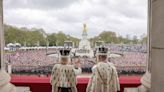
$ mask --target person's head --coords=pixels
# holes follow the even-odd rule
[[[98,60],[101,61],[106,61],[107,59],[107,55],[98,55]]]
[[[98,62],[107,61],[108,51],[108,49],[106,47],[102,46],[103,47],[99,47],[97,51],[97,56]]]
[[[69,53],[70,55],[70,50],[66,49],[62,49],[61,51],[60,49],[60,63],[63,64],[68,64],[70,61],[70,57]]]
[[[60,59],[61,63],[62,64],[68,64],[70,60],[69,61],[69,57],[61,57],[61,61]]]

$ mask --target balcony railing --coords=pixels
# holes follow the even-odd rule
[[[36,76],[32,75],[31,76],[19,75],[12,75],[12,79],[11,81],[14,85],[19,86],[27,86],[31,88],[29,89],[33,92],[51,92],[51,86],[49,80],[50,82],[50,76],[46,77],[45,76],[41,77]],[[122,92],[124,91],[124,88],[129,87],[136,87],[140,85],[141,84],[140,82],[140,78],[142,77],[138,76],[120,76],[119,78],[121,90],[119,91]],[[85,92],[86,90],[87,85],[89,80],[89,77],[85,76],[87,77],[83,76],[78,76],[77,79],[78,82],[77,85],[78,92]]]

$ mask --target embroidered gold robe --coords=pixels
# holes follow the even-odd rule
[[[75,69],[73,65],[67,65],[57,64],[55,65],[54,66],[52,72],[51,78],[50,80],[52,87],[52,92],[59,92],[58,88],[60,87],[69,88],[71,89],[71,92],[77,92],[76,85],[76,75],[81,73],[82,69],[81,71],[81,68]]]
[[[112,63],[108,62],[109,63],[100,62],[92,68],[92,70],[93,72],[90,80],[87,87],[87,92],[116,92],[120,90],[120,86],[118,77],[116,69]]]

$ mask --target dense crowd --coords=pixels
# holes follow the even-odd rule
[[[44,74],[49,75],[51,72],[52,68],[54,64],[59,63],[59,58],[56,56],[47,55],[47,53],[58,53],[58,49],[54,48],[52,49],[47,49],[49,50],[43,49],[37,50],[39,49],[33,50],[19,50],[15,52],[11,53],[7,53],[5,56],[7,62],[8,61],[12,66],[12,71],[13,73],[22,74],[39,74],[37,75]],[[106,46],[109,48],[110,48],[110,53],[116,53],[121,54],[121,57],[113,58],[115,57],[109,58],[110,63],[111,62],[114,63],[114,64],[116,67],[119,74],[143,74],[146,70],[146,58],[147,60],[146,46],[144,45],[123,45],[117,44],[119,45],[112,45],[110,44]],[[79,59],[81,63],[82,71],[86,73],[91,73],[91,69],[96,62],[96,60],[95,58],[91,58],[83,57],[84,58],[79,58]],[[73,65],[76,58],[71,58],[72,63]]]
[[[128,52],[135,52],[146,53],[147,51],[147,46],[142,44],[130,44],[132,45],[126,44],[107,44],[106,47],[110,48],[110,51],[114,51],[115,53],[115,51]]]
[[[147,54],[138,52],[124,52],[122,57],[118,58],[112,58],[110,59],[112,63],[115,63],[113,64],[117,67],[118,73],[123,74],[130,74],[128,73],[133,74],[143,74],[145,72],[146,68],[146,64]]]

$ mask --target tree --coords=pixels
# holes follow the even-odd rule
[[[60,31],[58,32],[56,38],[57,36],[57,42],[56,42],[58,46],[63,46],[64,45],[64,41],[68,38],[67,37],[62,31]]]
[[[145,35],[140,38],[141,40],[142,45],[143,44],[147,44],[148,39],[147,35]]]
[[[45,46],[46,44],[46,40],[48,41],[50,46],[62,46],[64,45],[64,41],[69,40],[74,42],[75,44],[75,46],[77,46],[80,40],[78,38],[68,35],[65,34],[61,31],[57,32],[59,33],[54,33],[48,34],[43,30],[45,29],[39,28],[33,28],[29,29],[25,27],[20,28],[8,25],[4,25],[5,33],[5,42],[6,44],[10,43],[14,43],[16,42],[21,44],[22,45],[26,43],[26,46],[37,46],[39,42],[40,47],[41,46]],[[89,39],[93,46],[94,43],[99,40],[103,41],[107,43],[123,43],[127,44],[131,43],[136,44],[140,42],[141,43],[147,43],[147,36],[145,35],[138,39],[137,36],[133,36],[133,37],[131,40],[129,35],[126,35],[126,37],[124,37],[120,35],[116,35],[116,33],[111,31],[103,31],[98,35]]]
[[[15,43],[16,42],[22,44],[23,44],[24,40],[25,42],[25,37],[24,36],[26,33],[15,27],[10,26],[8,25],[4,25],[5,34],[4,32],[5,38],[5,42],[6,44],[11,43]]]
[[[134,43],[132,44],[137,44],[138,42],[138,40],[136,35],[134,35],[133,38],[132,42]]]
[[[56,45],[57,39],[57,34],[55,33],[51,33],[53,34],[49,34],[47,37],[47,41],[48,40],[50,46],[56,46],[57,44]]]
[[[100,33],[99,37],[101,37],[101,39],[105,41],[107,43],[118,43],[118,38],[115,32],[109,31],[105,31],[101,33]]]
[[[124,43],[126,44],[130,44],[131,40],[130,41],[130,37],[127,33],[125,40],[124,38]]]
[[[41,29],[33,28],[34,29],[23,28],[19,28],[7,25],[4,26],[5,34],[5,42],[6,44],[11,43],[15,43],[15,42],[19,43],[23,45],[25,43],[27,43],[27,46],[36,46],[39,41],[40,45],[43,45],[41,46],[45,45],[45,37],[44,39],[42,32],[45,30]]]

